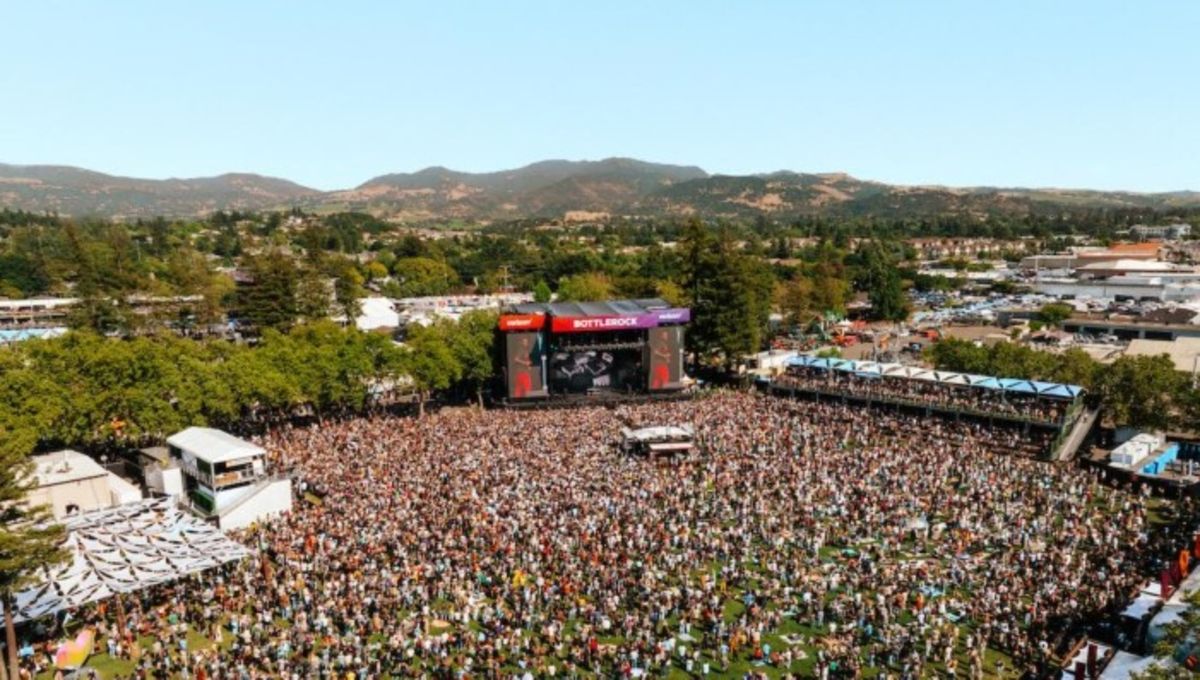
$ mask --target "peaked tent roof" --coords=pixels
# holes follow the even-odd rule
[[[114,594],[131,592],[174,580],[250,556],[251,551],[228,538],[215,527],[183,511],[168,498],[136,502],[77,516],[63,522],[68,532],[65,547],[72,555],[68,565],[43,573],[43,582],[16,594],[14,616],[16,622],[33,619],[107,598]]]

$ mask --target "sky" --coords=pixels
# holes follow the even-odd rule
[[[73,165],[115,174],[154,178],[207,176],[235,170],[284,177],[320,189],[348,188],[381,174],[439,165],[472,172],[506,169],[549,158],[596,159],[615,156],[699,166],[711,172],[737,174],[775,171],[834,172],[899,184],[1042,186],[1149,191],[1200,189],[1200,2],[1017,1],[737,2],[679,1],[320,2],[316,0],[167,2],[0,0],[5,31],[0,52],[0,163]]]

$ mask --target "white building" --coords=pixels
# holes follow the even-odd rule
[[[394,329],[401,326],[400,314],[396,311],[394,303],[390,298],[379,296],[371,296],[361,300],[360,312],[355,321],[356,328],[366,331],[384,329]]]
[[[37,485],[28,495],[28,503],[32,505],[48,505],[55,519],[141,500],[142,495],[139,489],[120,477],[107,471],[92,458],[73,450],[65,450],[32,457]]]
[[[257,445],[216,429],[192,426],[168,438],[171,457],[182,470],[187,501],[193,509],[217,521],[222,530],[242,528],[262,519],[290,511],[292,506],[292,486],[289,477],[269,475],[266,466],[266,451]]]
[[[402,326],[412,322],[428,326],[441,317],[457,321],[466,313],[477,310],[498,310],[508,306],[532,302],[533,298],[532,293],[499,293],[492,295],[457,295],[405,298],[395,300],[395,306],[401,317]]]
[[[1178,240],[1186,238],[1190,235],[1191,225],[1186,223],[1175,223],[1167,225],[1136,225],[1131,228],[1131,232],[1141,238],[1146,239],[1154,238],[1155,239]]]
[[[1136,300],[1147,299],[1166,301],[1187,301],[1200,297],[1200,282],[1177,276],[1122,275],[1105,279],[1084,281],[1068,278],[1043,278],[1032,283],[1031,287],[1039,294],[1060,297],[1104,299],[1127,298]]]

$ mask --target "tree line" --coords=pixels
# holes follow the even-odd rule
[[[193,340],[166,333],[119,339],[79,330],[54,339],[29,341],[0,351],[0,439],[25,453],[60,446],[106,447],[155,443],[190,425],[208,425],[240,430],[251,424],[307,413],[317,416],[360,411],[400,394],[412,394],[421,402],[438,390],[461,389],[477,396],[491,376],[491,346],[495,315],[489,312],[471,312],[460,319],[412,329],[407,344],[396,344],[389,336],[340,327],[328,321],[296,325],[286,332],[268,329],[256,343],[237,343],[215,339]]]
[[[1037,350],[1023,345],[1004,342],[989,347],[950,337],[929,347],[926,355],[936,369],[960,372],[1079,385],[1088,390],[1092,403],[1104,405],[1106,415],[1114,425],[1156,430],[1192,429],[1200,416],[1200,391],[1194,386],[1191,376],[1177,370],[1169,356],[1122,356],[1109,364],[1100,363],[1080,348],[1070,348],[1060,353]]]

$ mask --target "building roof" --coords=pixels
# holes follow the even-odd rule
[[[1192,372],[1200,355],[1200,338],[1190,337],[1180,337],[1173,341],[1137,339],[1131,340],[1124,354],[1128,356],[1156,356],[1166,354],[1172,361],[1178,371]]]
[[[75,305],[78,301],[78,298],[24,298],[20,299],[8,299],[0,300],[0,309],[22,309],[34,307],[50,308]]]
[[[1166,307],[1151,310],[1143,314],[1138,318],[1145,323],[1176,324],[1184,325],[1193,324],[1199,314],[1196,310],[1186,307]]]
[[[94,460],[88,456],[77,451],[68,449],[61,451],[32,457],[39,486],[50,486],[106,476],[108,472]]]
[[[189,452],[197,458],[210,463],[218,463],[236,459],[264,455],[266,450],[254,444],[217,429],[202,427],[190,427],[167,438],[168,444]]]
[[[1108,252],[1112,253],[1131,254],[1140,254],[1157,253],[1162,247],[1162,242],[1151,241],[1150,242],[1130,243],[1114,244],[1108,248]]]
[[[1177,268],[1171,263],[1154,260],[1122,259],[1116,259],[1091,263],[1077,267],[1078,271],[1113,270],[1149,271],[1162,272],[1173,271]]]
[[[33,339],[46,339],[58,337],[66,334],[68,328],[62,327],[50,327],[46,328],[0,329],[0,343],[8,344]]]

